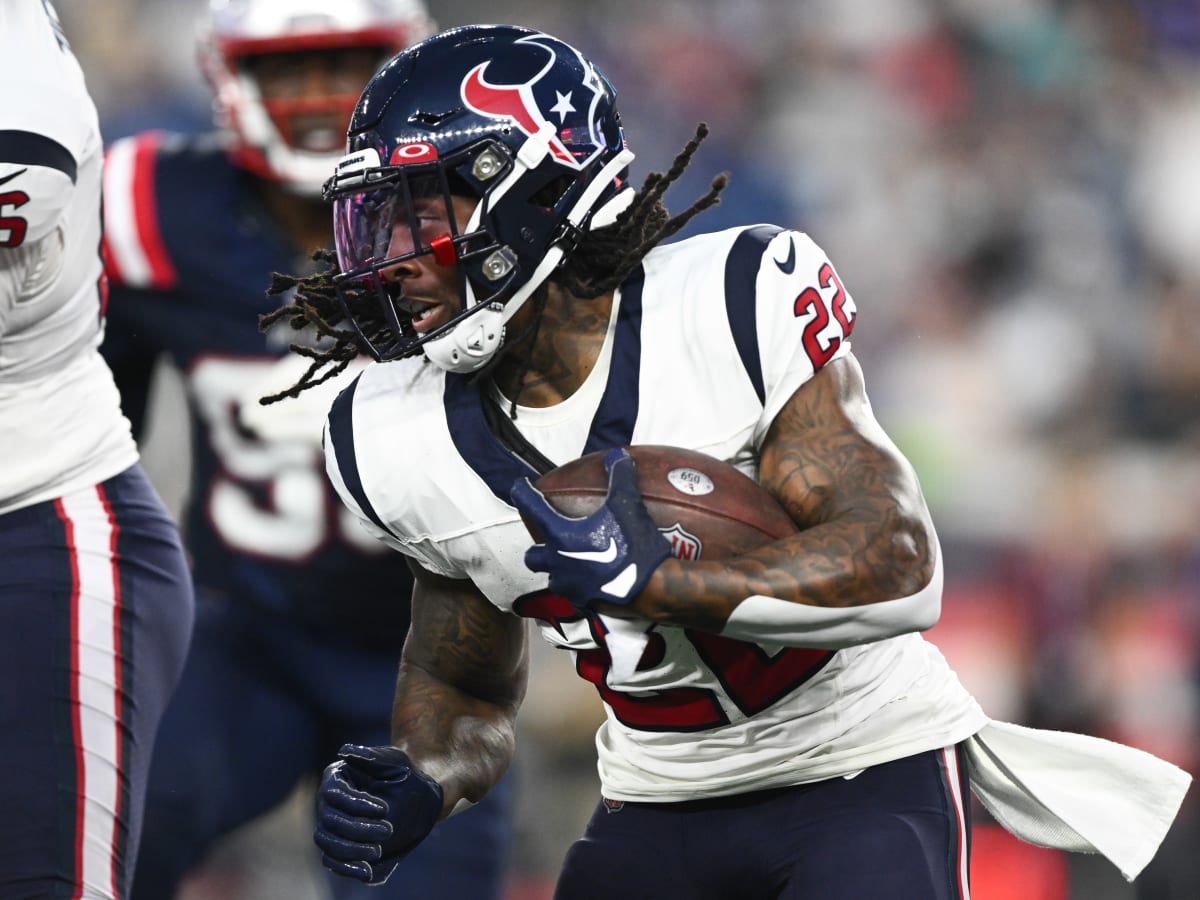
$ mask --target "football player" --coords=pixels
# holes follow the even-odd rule
[[[279,805],[305,776],[314,778],[344,740],[386,744],[400,646],[407,628],[412,578],[402,558],[382,551],[336,501],[324,476],[319,443],[327,399],[310,411],[279,406],[282,416],[260,416],[261,383],[274,383],[291,334],[259,334],[253,316],[276,305],[265,293],[272,270],[291,270],[332,240],[332,219],[319,189],[344,151],[346,127],[363,82],[387,57],[431,30],[427,12],[419,0],[249,0],[212,3],[199,42],[203,69],[211,83],[220,130],[197,138],[146,132],[114,143],[106,156],[106,252],[112,287],[108,352],[130,417],[140,424],[155,360],[164,355],[184,375],[193,460],[183,532],[194,563],[198,602],[197,631],[182,680],[165,718],[152,768],[145,831],[133,896],[159,900],[172,897],[185,874],[200,864],[219,837]],[[415,856],[387,892],[393,896],[489,898],[501,892],[511,815],[506,788]],[[362,887],[336,878],[337,896],[349,896]]]
[[[138,844],[152,743],[169,695],[181,672],[193,618],[192,584],[177,528],[143,471],[112,375],[98,352],[105,325],[106,287],[100,253],[102,142],[96,108],[51,4],[39,0],[0,0],[0,243],[0,686],[0,897],[127,898]]]
[[[1105,853],[1130,878],[1150,859],[1180,802],[1190,777],[1150,755],[1091,738],[1040,732],[991,721],[921,632],[939,619],[942,553],[915,474],[873,417],[851,343],[859,312],[828,256],[806,234],[762,224],[662,243],[718,197],[723,181],[677,217],[667,213],[661,195],[689,163],[704,128],[664,174],[651,173],[639,191],[628,183],[629,151],[606,76],[575,49],[552,36],[511,26],[470,26],[445,32],[397,55],[366,86],[351,123],[348,153],[325,188],[334,208],[336,260],[299,283],[298,300],[264,321],[317,326],[335,344],[318,352],[287,396],[303,391],[367,350],[376,358],[336,399],[325,426],[326,469],[344,502],[373,534],[409,558],[417,579],[388,746],[346,745],[322,777],[315,837],[329,869],[377,884],[462,806],[482,800],[510,763],[527,671],[524,620],[531,618],[600,693],[608,715],[596,738],[602,797],[584,835],[566,855],[557,898],[781,898],[945,900],[968,897],[969,787],[1019,835],[1043,844]],[[627,444],[671,444],[705,452],[757,478],[786,508],[801,531],[731,560],[678,560],[640,502]],[[595,514],[575,519],[557,513],[529,482],[539,472],[594,451],[605,451],[609,494]],[[532,519],[545,542],[533,545],[521,515]]]

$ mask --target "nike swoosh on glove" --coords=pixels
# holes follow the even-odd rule
[[[574,518],[560,514],[526,477],[515,482],[510,495],[513,504],[540,528],[545,543],[533,545],[525,554],[525,563],[530,570],[549,573],[551,590],[581,609],[596,600],[625,605],[640,593],[655,570],[671,553],[671,546],[650,517],[637,488],[635,461],[623,447],[606,452],[604,462],[608,478],[607,494],[600,508],[585,518]]]
[[[401,859],[427,836],[440,817],[443,804],[443,791],[440,785],[416,768],[404,752],[394,747],[367,747],[348,744],[339,749],[339,760],[325,768],[317,794],[317,809],[314,841],[321,850],[323,865],[337,873],[375,886],[386,881]]]

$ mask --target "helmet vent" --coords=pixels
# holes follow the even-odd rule
[[[454,115],[454,111],[436,112],[418,111],[409,117],[408,121],[413,124],[418,124],[435,128]]]

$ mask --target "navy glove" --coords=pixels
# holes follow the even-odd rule
[[[510,497],[515,506],[540,527],[546,543],[533,545],[526,553],[525,562],[529,570],[549,573],[551,590],[581,609],[596,600],[622,605],[628,604],[645,586],[654,571],[671,553],[671,546],[650,517],[637,488],[634,460],[623,447],[607,451],[603,461],[609,478],[606,498],[598,510],[585,518],[572,518],[559,513],[525,477],[514,483]]]
[[[407,755],[396,747],[368,747],[346,744],[339,750],[339,760],[325,768],[317,794],[317,822],[313,840],[322,851],[322,863],[333,872],[373,885],[385,882],[401,859],[426,837],[440,817],[443,804],[443,790],[438,783],[415,768]]]

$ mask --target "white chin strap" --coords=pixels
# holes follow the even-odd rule
[[[444,334],[427,342],[422,348],[427,358],[438,367],[446,371],[463,374],[478,370],[492,358],[503,342],[506,320],[502,310],[489,307],[473,314],[465,321],[460,323]],[[466,302],[471,303],[471,290],[468,284]]]
[[[504,342],[506,324],[558,265],[564,253],[563,247],[557,244],[550,247],[530,277],[503,305],[496,303],[475,313],[453,328],[423,345],[425,356],[442,370],[462,374],[478,371],[495,355]],[[597,173],[566,216],[565,221],[576,227],[585,219],[601,193],[636,158],[631,150],[623,149]],[[488,201],[494,204],[529,171],[537,166],[549,151],[549,141],[554,135],[553,126],[545,122],[539,132],[526,141],[518,153],[513,169],[501,184],[489,192]],[[635,191],[627,186],[596,211],[588,227],[602,227],[612,223],[618,214],[630,205]],[[482,201],[474,211],[466,229],[467,233],[478,230],[484,206]],[[468,280],[464,301],[468,309],[476,302],[472,286]]]

